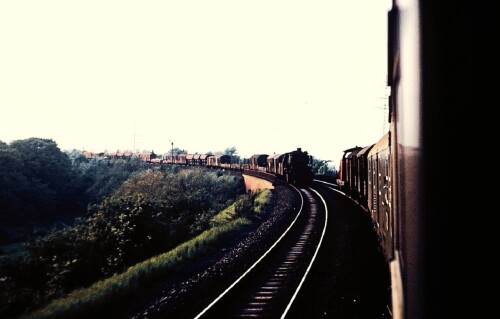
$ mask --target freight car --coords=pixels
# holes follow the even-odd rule
[[[250,157],[249,165],[249,169],[252,170],[258,171],[267,172],[267,161],[268,155],[266,154],[255,154]]]
[[[220,167],[228,167],[227,164],[231,164],[231,156],[229,155],[212,155],[207,157],[207,167],[211,167],[215,168]]]
[[[167,153],[163,155],[163,159],[162,164],[169,164],[186,165],[187,161],[187,154],[177,154]]]

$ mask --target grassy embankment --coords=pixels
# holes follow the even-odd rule
[[[188,241],[165,253],[156,256],[130,267],[124,272],[95,283],[89,287],[76,290],[62,298],[54,300],[45,307],[22,318],[68,318],[81,316],[82,312],[89,313],[93,309],[97,311],[105,307],[107,303],[123,298],[132,293],[137,293],[149,287],[152,282],[164,279],[175,273],[175,269],[204,253],[221,238],[225,235],[239,230],[243,227],[253,222],[248,218],[249,214],[256,216],[262,212],[265,205],[269,202],[271,194],[269,190],[263,190],[257,194],[253,200],[249,199],[249,195],[245,195],[233,204],[214,217],[211,221],[211,228]],[[252,205],[248,208],[249,200]]]

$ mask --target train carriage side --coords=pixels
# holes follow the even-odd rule
[[[388,260],[392,259],[394,255],[394,230],[395,222],[392,207],[391,165],[390,140],[390,133],[386,133],[372,148],[368,154],[368,186],[370,190],[368,198],[368,207],[383,249]]]
[[[339,166],[339,176],[337,179],[337,184],[339,187],[339,189],[347,193],[349,193],[350,183],[351,178],[350,177],[351,168],[350,167],[351,162],[350,159],[352,158],[351,153],[354,152],[358,152],[362,148],[357,146],[352,148],[345,150]]]
[[[230,167],[231,161],[231,156],[229,155],[211,155],[206,158],[206,166],[215,168],[220,167]]]
[[[367,146],[359,151],[356,156],[357,165],[357,177],[358,181],[357,186],[358,186],[357,191],[358,197],[362,206],[367,207],[368,203],[368,155],[374,144]]]
[[[220,166],[230,165],[227,167],[229,167],[232,162],[232,158],[231,155],[220,155],[219,162],[220,160]]]
[[[173,158],[171,154],[172,153],[165,153],[163,156],[163,163],[166,164],[173,164]]]
[[[198,160],[197,165],[200,166],[206,166],[207,164],[207,158],[210,156],[206,154],[200,154],[198,158]]]
[[[200,160],[200,158],[201,154],[195,154],[194,153],[192,162],[194,166],[199,166]]]
[[[484,27],[479,21],[490,21],[489,11],[480,6],[465,6],[458,2],[452,6],[443,1],[393,0],[388,16],[388,83],[390,87],[389,112],[391,127],[391,151],[393,171],[393,207],[397,214],[395,250],[395,258],[391,262],[393,313],[395,319],[416,319],[434,317],[442,317],[449,312],[445,293],[449,284],[447,280],[447,237],[443,231],[448,211],[439,205],[444,201],[439,190],[446,172],[442,151],[450,140],[442,131],[443,119],[451,120],[448,111],[453,110],[462,102],[467,107],[480,94],[470,86],[467,80],[478,69],[475,51],[481,42],[477,36]]]
[[[176,157],[175,162],[176,164],[181,165],[186,165],[187,161],[186,160],[187,154],[178,154]]]
[[[267,159],[267,171],[270,173],[275,174],[281,176],[283,175],[283,167],[282,160],[284,156],[284,154],[272,154],[274,155],[270,155]]]
[[[266,154],[255,154],[250,157],[249,166],[251,170],[261,171],[265,172],[267,168],[267,161],[268,155]]]
[[[224,168],[225,169],[231,169],[233,164],[232,161],[233,160],[231,155],[220,155],[220,167]]]
[[[193,166],[191,165],[195,165],[195,158],[194,160],[195,154],[187,154],[186,157],[186,165]]]
[[[187,159],[186,161],[187,154],[179,154],[165,153],[164,155],[164,159],[163,163],[173,165],[171,164],[186,165],[187,163]]]
[[[153,152],[155,151],[150,151],[152,152],[144,152],[139,154],[140,159],[145,162],[147,163],[151,163],[151,160],[157,158],[157,155]],[[119,157],[123,158],[123,153],[120,153]]]
[[[349,194],[355,197],[359,196],[357,192],[358,188],[358,180],[357,155],[362,149],[361,147],[357,147],[356,149],[352,150],[348,156],[346,157],[347,163],[347,190]]]
[[[219,166],[220,164],[219,158],[217,156],[213,155],[208,155],[206,159],[206,166],[209,167],[214,168]]]

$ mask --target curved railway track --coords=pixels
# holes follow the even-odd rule
[[[327,214],[324,202],[318,193],[310,189],[301,189],[302,203],[301,208],[293,222],[282,235],[249,269],[203,310],[198,314],[195,318],[285,318],[313,263],[320,247],[327,226]]]
[[[291,309],[287,319],[298,318],[388,318],[392,317],[390,302],[390,278],[388,265],[381,251],[369,214],[356,202],[337,189],[337,185],[315,180],[312,186],[325,200],[329,213],[329,220],[324,242],[310,273]]]
[[[150,319],[167,317],[192,319],[221,318],[284,318],[289,319],[302,318],[387,318],[391,316],[388,290],[390,286],[387,265],[377,249],[378,245],[368,214],[360,209],[358,205],[329,183],[315,181],[311,188],[293,190],[301,199],[294,200],[295,216],[288,216],[288,226],[282,225],[280,233],[271,234],[272,242],[261,242],[262,249],[245,262],[232,270],[219,271],[215,268],[215,276],[209,277],[204,285],[179,285],[171,295],[166,295],[133,319]],[[185,298],[169,300],[185,293]],[[243,274],[239,275],[238,268]]]

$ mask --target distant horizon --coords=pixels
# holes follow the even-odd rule
[[[291,3],[287,1],[255,1],[243,3],[224,0],[179,2],[151,1],[147,3],[111,0],[72,2],[27,0],[22,2],[0,2],[0,88],[0,139],[7,143],[32,137],[51,139],[63,150],[82,149],[93,151],[136,149],[166,153],[173,144],[194,153],[216,152],[235,146],[239,156],[245,157],[260,153],[284,153],[300,147],[316,158],[338,163],[344,150],[357,145],[362,147],[376,142],[388,130],[387,43],[387,14],[389,1],[362,0],[354,2],[318,0],[312,3]]]
[[[70,149],[61,148],[59,144],[55,140],[48,138],[32,137],[7,142],[0,140],[0,142],[4,142],[9,145],[13,142],[16,141],[26,140],[31,138],[51,140],[56,143],[59,148],[62,152],[73,152],[71,151],[88,152],[93,154],[120,153],[130,153],[134,154],[147,153],[152,152],[157,155],[162,155],[162,156],[171,154],[171,151],[159,152],[154,151],[154,149],[138,149],[134,151],[130,149],[117,149],[93,150],[72,148]],[[276,153],[256,152],[251,154],[247,156],[243,156],[239,154],[237,146],[236,149],[236,156],[238,156],[242,159],[246,159],[249,158],[253,155],[260,154],[269,154],[267,155],[279,154],[294,151],[300,148],[303,151],[308,151],[299,147],[286,151],[280,153]],[[225,148],[221,150],[210,151],[204,152],[198,152],[174,153],[177,154],[207,154],[211,153],[215,155],[215,154],[219,153],[224,154],[224,150],[234,146],[230,146]],[[313,156],[313,158],[318,160],[327,161],[333,167],[338,169],[337,163],[330,160],[321,159],[316,157],[308,152],[309,155]],[[181,150],[185,150],[185,148],[180,147]],[[174,147],[175,150],[178,147]]]

